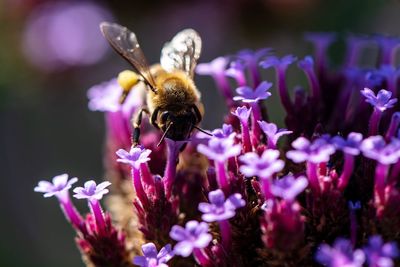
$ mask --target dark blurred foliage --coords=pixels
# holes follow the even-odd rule
[[[33,16],[44,5],[59,3],[54,0],[0,0],[0,161],[1,179],[0,208],[2,212],[0,219],[0,266],[83,266],[73,240],[73,231],[64,219],[55,199],[46,200],[32,191],[38,180],[47,179],[64,172],[82,179],[80,183],[90,178],[102,180],[102,143],[104,126],[102,114],[89,112],[87,108],[86,91],[90,86],[113,77],[120,71],[130,67],[107,47],[107,56],[83,66],[78,63],[48,68],[32,64],[32,55],[36,50],[26,45],[26,33]],[[236,0],[200,0],[196,1],[181,0],[99,1],[92,2],[108,11],[115,21],[135,31],[149,61],[156,62],[163,43],[184,27],[192,27],[200,33],[204,43],[201,63],[219,56],[232,53],[245,48],[273,47],[279,55],[290,53],[303,56],[311,52],[311,46],[302,40],[302,33],[312,31],[331,31],[345,34],[350,32],[361,33],[384,33],[400,35],[399,20],[400,2],[393,0]],[[211,78],[196,78],[206,109],[204,128],[209,129],[219,126],[223,118],[207,114],[222,114],[222,100],[215,90]],[[70,45],[68,38],[72,34],[71,45],[77,45],[87,42],[90,47],[91,33],[99,30],[97,26],[91,27],[77,44],[73,30],[67,30],[62,27],[56,31],[63,45]],[[331,50],[333,61],[339,63],[343,44],[339,44]],[[45,37],[35,33],[32,38],[40,44],[47,41]],[[86,2],[69,0],[63,2],[64,7]],[[51,55],[50,50],[42,49],[41,59]],[[274,108],[277,99],[271,98],[267,104]],[[84,21],[89,18],[82,18],[82,13],[77,13],[75,18]],[[81,204],[81,210],[88,208]],[[94,52],[88,48],[87,53]]]

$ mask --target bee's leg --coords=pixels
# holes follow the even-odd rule
[[[148,114],[150,113],[146,107],[140,109],[133,121],[133,125],[134,127],[132,137],[132,146],[137,146],[139,142],[140,132],[140,128],[142,120],[142,117],[144,112]]]
[[[159,108],[155,108],[155,109],[151,115],[150,119],[150,123],[156,128],[159,129],[159,127],[157,123],[157,117],[159,112]]]

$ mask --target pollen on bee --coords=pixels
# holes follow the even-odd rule
[[[139,76],[134,72],[130,70],[126,70],[121,72],[120,72],[117,79],[118,83],[123,89],[124,91],[128,91],[139,82]]]

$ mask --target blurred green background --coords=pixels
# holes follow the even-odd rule
[[[229,54],[245,48],[273,47],[278,55],[292,53],[301,56],[311,53],[311,46],[302,40],[303,33],[313,31],[331,31],[341,33],[384,33],[400,36],[400,2],[395,0],[237,0],[171,0],[167,1],[159,0],[112,1],[0,0],[0,218],[0,266],[38,266],[42,267],[83,266],[73,239],[73,232],[60,211],[56,199],[46,199],[32,190],[38,181],[66,172],[81,179],[79,184],[88,179],[102,180],[102,142],[104,134],[103,114],[88,111],[86,92],[92,85],[114,77],[119,71],[130,67],[110,49],[99,33],[98,22],[102,20],[114,21],[126,26],[136,33],[148,60],[153,63],[158,61],[161,46],[181,29],[191,27],[199,32],[203,40],[203,52],[200,62],[207,62],[218,56]],[[206,108],[204,128],[211,129],[220,126],[224,106],[209,77],[195,77]],[[265,102],[272,107],[278,106],[277,99],[273,98]],[[78,202],[79,210],[87,212],[86,203]]]

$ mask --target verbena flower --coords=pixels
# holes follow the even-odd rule
[[[223,139],[226,138],[232,138],[236,136],[236,134],[233,129],[232,125],[228,124],[223,124],[222,128],[220,129],[216,129],[212,131],[212,135],[215,137]]]
[[[392,108],[397,101],[397,98],[391,99],[392,94],[393,93],[382,88],[375,96],[375,94],[372,90],[368,88],[364,88],[361,92],[366,99],[366,102],[370,103],[372,106],[376,108],[382,112],[386,110],[387,109]]]
[[[237,193],[232,195],[226,199],[222,190],[218,189],[217,190],[209,192],[208,197],[210,203],[203,202],[199,203],[198,209],[203,213],[202,219],[207,222],[211,222],[225,220],[229,219],[235,216],[235,209],[245,206],[245,202],[242,198],[241,194]]]
[[[234,115],[241,121],[248,121],[249,118],[251,113],[252,108],[248,108],[245,106],[241,106],[243,107],[239,107],[234,111],[231,113]]]
[[[347,139],[344,139],[344,138],[340,136],[336,136],[332,138],[332,142],[336,147],[338,149],[343,151],[344,153],[349,154],[355,156],[360,154],[360,146],[363,139],[363,137],[361,133],[357,133],[353,132],[347,136]]]
[[[363,140],[360,146],[364,156],[375,160],[383,164],[392,164],[397,162],[400,156],[400,141],[394,139],[391,143],[387,144],[382,136],[372,136]]]
[[[284,166],[284,162],[279,159],[279,151],[275,150],[268,150],[270,149],[264,151],[260,157],[257,153],[251,152],[247,153],[239,158],[244,164],[240,167],[240,171],[246,176],[250,177],[253,176],[257,176],[261,178],[270,178],[273,174],[278,172],[282,170]]]
[[[268,139],[268,143],[270,148],[276,148],[279,138],[285,135],[293,133],[293,132],[286,129],[278,129],[277,125],[273,123],[268,123],[264,121],[258,121],[258,123],[260,126],[260,127]]]
[[[173,226],[171,230],[170,235],[172,239],[178,241],[173,250],[175,254],[180,256],[187,257],[192,253],[193,249],[199,249],[207,247],[211,241],[212,237],[208,232],[209,228],[207,223],[199,222],[193,220],[186,223],[185,228],[178,225]]]
[[[101,200],[103,196],[109,192],[109,191],[106,187],[110,186],[111,184],[110,182],[106,181],[96,185],[96,182],[92,180],[85,182],[84,187],[78,187],[73,190],[74,194],[74,197],[78,199],[88,199],[89,201],[96,200]]]
[[[396,242],[384,243],[381,236],[370,236],[367,246],[364,246],[363,250],[366,256],[367,261],[369,266],[378,267],[390,267],[395,266],[394,259],[399,257],[399,251]]]
[[[292,147],[297,150],[292,150],[287,152],[286,155],[288,158],[297,163],[300,163],[305,161],[309,161],[315,163],[328,162],[330,157],[335,151],[334,146],[330,144],[323,139],[322,138],[314,140],[312,143],[304,137],[299,137],[292,143]]]
[[[304,191],[308,184],[308,181],[306,177],[302,176],[296,178],[292,175],[288,175],[284,177],[276,180],[272,183],[271,187],[271,191],[274,196],[279,197],[286,200],[293,201],[296,197],[298,195],[302,192]]]
[[[241,146],[237,144],[234,144],[234,140],[230,138],[226,139],[211,138],[209,141],[207,146],[202,144],[199,145],[197,149],[199,152],[205,155],[210,159],[217,161],[223,162],[232,157],[239,155],[241,150]]]
[[[161,249],[159,253],[156,248],[155,244],[150,242],[143,245],[142,244],[142,248],[143,256],[135,256],[133,263],[141,267],[165,267],[169,266],[166,263],[173,257],[173,253],[170,244],[168,244],[162,248]]]
[[[123,163],[128,164],[135,168],[139,168],[141,164],[149,161],[150,160],[149,156],[151,152],[151,150],[138,146],[134,147],[131,147],[130,151],[129,152],[123,149],[119,149],[116,153],[118,155],[119,159],[117,159],[117,161]]]
[[[344,266],[353,267],[361,267],[365,260],[365,256],[362,250],[357,250],[353,251],[352,245],[349,240],[343,239],[339,239],[335,241],[332,247],[328,245],[324,244],[319,247],[316,256],[317,261],[325,266],[332,267],[340,267]]]
[[[271,93],[267,91],[271,88],[272,84],[267,82],[262,82],[258,87],[253,90],[252,88],[247,86],[239,87],[235,91],[240,95],[238,96],[233,97],[233,100],[237,101],[241,101],[245,103],[259,102],[257,101],[262,100],[269,98],[267,97],[271,96]]]
[[[68,180],[68,174],[60,174],[62,175],[58,175],[53,178],[51,183],[47,181],[40,181],[36,187],[34,189],[35,193],[36,192],[44,193],[45,198],[53,196],[60,196],[65,192],[69,190],[72,186],[72,184],[76,183],[79,179],[75,177]]]

